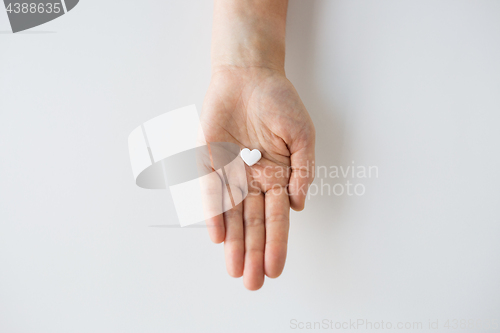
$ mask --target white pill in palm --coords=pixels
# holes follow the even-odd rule
[[[261,152],[257,149],[249,150],[251,149],[245,148],[241,150],[240,155],[243,160],[248,166],[252,166],[256,164],[262,157],[262,156]]]

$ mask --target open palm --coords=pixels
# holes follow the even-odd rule
[[[283,270],[286,258],[289,224],[289,213],[290,207],[296,210],[303,209],[307,188],[313,178],[315,131],[311,120],[295,89],[282,73],[265,68],[233,68],[220,70],[214,73],[204,102],[201,120],[206,142],[229,142],[237,144],[240,148],[259,149],[262,153],[262,159],[251,167],[246,166],[249,193],[242,203],[223,214],[207,220],[209,234],[213,242],[218,243],[224,241],[226,262],[228,273],[234,277],[244,276],[244,283],[247,288],[253,290],[259,289],[263,284],[265,275],[271,278],[278,277]]]

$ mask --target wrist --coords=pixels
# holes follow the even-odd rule
[[[249,68],[265,68],[284,73],[286,17],[287,0],[215,0],[212,42],[212,72],[228,69]]]

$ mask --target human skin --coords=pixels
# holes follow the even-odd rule
[[[201,120],[206,142],[230,142],[238,144],[240,148],[259,149],[263,158],[255,165],[246,169],[250,192],[241,204],[223,214],[206,220],[211,240],[215,243],[224,243],[226,265],[229,276],[242,277],[245,287],[252,291],[262,287],[265,277],[276,278],[282,273],[285,263],[287,250],[290,208],[301,211],[304,207],[307,190],[314,177],[315,131],[312,121],[296,90],[286,77],[284,67],[287,0],[215,0],[212,39],[212,78],[203,105]]]

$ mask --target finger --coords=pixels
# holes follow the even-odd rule
[[[201,184],[204,213],[211,239],[216,243],[222,242],[225,238],[225,234],[224,221],[222,213],[229,210],[242,201],[243,194],[241,189],[246,187],[246,173],[243,161],[237,158],[239,151],[239,147],[235,144],[215,142],[217,143],[207,143],[204,149],[199,149],[197,156],[197,163],[199,174],[203,175],[200,179]],[[234,187],[232,195],[229,187]],[[228,170],[231,176],[228,179]]]
[[[314,144],[314,139],[312,142],[291,154],[291,172],[288,191],[289,191],[290,201],[291,208],[297,211],[303,210],[305,205],[305,201],[308,189],[314,178],[315,159]]]
[[[265,255],[264,263],[265,265],[265,274],[271,278],[275,278],[282,274],[286,259],[289,225],[289,220],[290,204],[288,195],[285,188],[281,187],[275,187],[265,193],[265,229],[266,234]]]
[[[244,201],[243,214],[245,230],[244,229],[245,245],[245,249],[244,270],[243,279],[245,287],[250,290],[256,290],[262,287],[264,280],[264,258],[265,238],[264,215],[264,197],[262,193],[253,192],[249,194]]]
[[[245,254],[244,244],[243,215],[243,204],[241,203],[230,210],[224,213],[225,229],[224,252],[225,250],[226,267],[229,275],[233,277],[241,277],[243,274],[244,252]]]
[[[224,219],[222,214],[223,210],[223,183],[218,173],[213,172],[200,178],[201,191],[205,220],[210,239],[215,243],[220,243],[224,241],[225,235]]]

